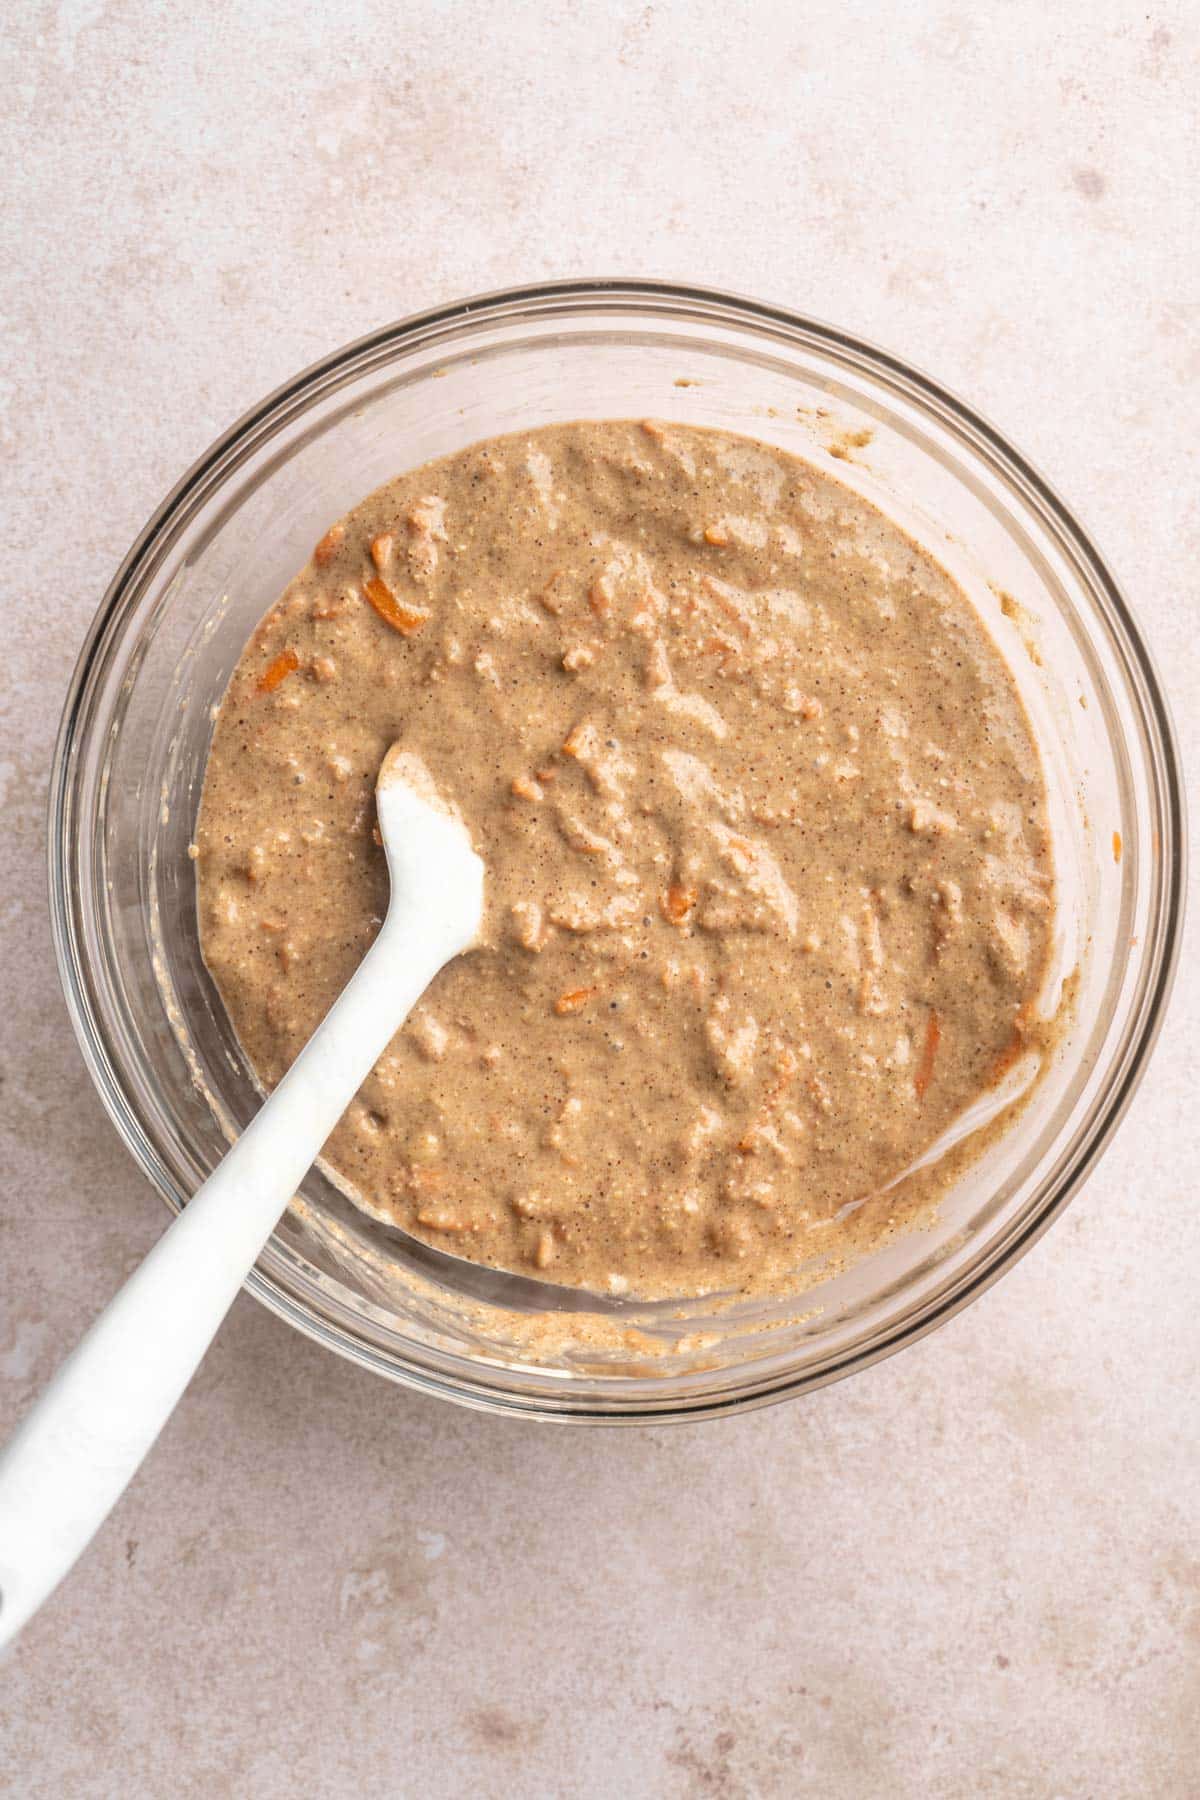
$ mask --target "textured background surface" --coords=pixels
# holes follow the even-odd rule
[[[484,287],[560,274],[642,271],[732,286],[838,321],[929,368],[991,415],[1079,507],[1126,584],[1169,678],[1186,754],[1197,767],[1200,325],[1196,294],[1199,24],[1194,6],[1106,0],[645,5],[332,0],[318,6],[17,1],[3,58],[3,601],[0,1069],[5,1195],[0,1214],[0,1428],[6,1428],[164,1222],[100,1112],[75,1052],[51,967],[41,872],[45,775],[61,696],[84,627],[120,555],[175,476],[249,403],[320,353],[391,317]],[[542,1795],[767,1796],[1193,1796],[1200,1764],[1200,1332],[1192,1054],[1199,1027],[1194,935],[1163,1043],[1131,1115],[1088,1190],[1032,1256],[944,1332],[852,1383],[735,1423],[614,1435],[514,1426],[407,1396],[327,1356],[243,1298],[144,1472],[87,1558],[0,1672],[0,1788],[24,1796]]]

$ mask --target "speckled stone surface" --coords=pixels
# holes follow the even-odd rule
[[[0,1064],[5,1196],[0,1213],[0,1427],[6,1429],[165,1220],[104,1119],[73,1044],[51,964],[42,877],[45,778],[62,692],[87,619],[126,545],[178,473],[249,403],[319,354],[393,316],[479,289],[561,273],[657,272],[752,292],[842,323],[929,368],[987,412],[1044,469],[1098,534],[1166,669],[1187,759],[1197,767],[1200,319],[1196,296],[1199,18],[1187,1],[1009,0],[1009,4],[554,4],[356,0],[166,8],[140,0],[25,1],[11,9],[3,54],[3,539],[3,673],[0,689]],[[0,1790],[25,1797],[142,1796],[746,1796],[1193,1796],[1200,1780],[1200,1324],[1194,1056],[1199,1030],[1195,933],[1154,1067],[1105,1162],[1067,1216],[1011,1275],[940,1334],[851,1383],[737,1422],[613,1434],[510,1425],[409,1396],[338,1362],[242,1299],[154,1454],[97,1544],[0,1670]]]

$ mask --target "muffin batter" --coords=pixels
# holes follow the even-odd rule
[[[1044,782],[1030,727],[1010,673],[968,600],[940,566],[861,497],[787,453],[726,434],[649,422],[573,424],[483,443],[395,480],[330,529],[255,634],[236,668],[217,720],[196,836],[202,948],[241,1042],[264,1085],[279,1079],[368,948],[388,901],[388,876],[374,821],[374,777],[394,740],[416,753],[465,821],[488,872],[481,944],[440,973],[326,1144],[325,1162],[366,1209],[443,1250],[562,1283],[650,1296],[758,1286],[857,1233],[899,1225],[909,1189],[892,1185],[1015,1058],[1046,966],[1054,910]]]

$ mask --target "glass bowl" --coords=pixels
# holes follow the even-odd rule
[[[464,1264],[370,1221],[314,1170],[247,1282],[261,1301],[321,1343],[405,1384],[491,1410],[594,1423],[713,1416],[801,1392],[860,1368],[934,1328],[1026,1251],[1083,1182],[1130,1099],[1160,1025],[1180,935],[1184,830],[1178,758],[1161,686],[1129,609],[1091,542],[1045,482],[975,413],[891,355],[780,309],[723,294],[647,281],[587,281],[508,291],[416,316],[336,352],[257,406],[205,454],[166,499],[122,563],[87,636],[67,699],[52,773],[49,849],[53,930],[67,1005],[94,1082],[129,1151],[172,1209],[180,1209],[258,1104],[258,1094],[199,955],[191,862],[188,857],[215,705],[251,630],[332,520],[391,475],[486,436],[573,418],[665,416],[746,433],[796,451],[881,501],[955,571],[1006,651],[1032,714],[1051,790],[1062,919],[1055,980],[1078,967],[1074,1009],[1059,1052],[1015,1124],[961,1179],[930,1224],[791,1299],[644,1304],[591,1296]]]

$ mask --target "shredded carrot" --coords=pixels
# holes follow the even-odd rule
[[[386,623],[403,635],[409,636],[421,629],[428,621],[428,613],[405,605],[397,599],[385,582],[376,576],[364,582],[364,592],[371,606]]]
[[[376,569],[382,571],[389,561],[393,545],[393,535],[386,532],[378,535],[372,540],[370,547],[370,554]]]
[[[934,1063],[941,1037],[941,1030],[939,1017],[936,1011],[931,1010],[928,1021],[921,1056],[914,1079],[914,1086],[918,1098],[923,1100],[932,1076]]]
[[[288,647],[273,659],[257,682],[258,693],[268,693],[273,691],[291,674],[299,668],[300,660],[295,648]]]
[[[1121,834],[1115,830],[1112,836],[1112,846],[1114,861],[1118,864],[1121,862],[1123,847]]]
[[[695,903],[696,893],[673,884],[660,899],[660,908],[665,918],[672,924],[681,924]]]
[[[345,536],[345,527],[340,524],[334,524],[321,539],[314,549],[313,558],[318,567],[325,567],[337,552]]]
[[[595,985],[565,992],[554,1003],[554,1011],[560,1015],[572,1014],[580,1011],[599,991]]]

